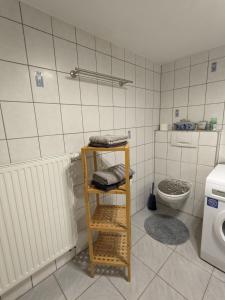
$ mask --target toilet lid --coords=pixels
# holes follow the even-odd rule
[[[190,186],[185,182],[181,180],[171,179],[164,179],[166,180],[162,180],[158,185],[158,189],[162,192],[166,194],[173,195],[179,195],[187,193],[190,189]]]

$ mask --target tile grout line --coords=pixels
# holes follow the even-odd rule
[[[23,18],[21,6],[21,2],[19,2],[19,6],[21,18],[22,29],[23,35],[24,44],[26,56],[26,62],[27,62],[26,66],[28,70],[29,78],[30,87],[31,91],[32,100],[34,113],[35,121],[36,130],[38,143],[39,149],[39,154],[41,157],[41,149],[39,133],[38,127],[37,114],[35,105],[34,100],[34,96],[32,84],[30,68],[28,65],[29,64],[28,51],[26,41],[25,33],[24,29]]]

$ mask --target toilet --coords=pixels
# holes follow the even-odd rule
[[[157,187],[157,194],[159,201],[174,208],[176,208],[180,207],[189,196],[191,192],[191,183],[182,180],[174,179],[166,179],[161,181],[160,181]]]

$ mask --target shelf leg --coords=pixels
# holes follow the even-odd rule
[[[95,274],[95,265],[92,263],[91,262],[89,267],[90,269],[90,276],[93,278]]]

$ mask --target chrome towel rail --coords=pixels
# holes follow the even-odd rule
[[[101,79],[105,81],[115,82],[119,83],[120,86],[122,86],[128,83],[133,83],[133,81],[117,77],[106,74],[95,72],[84,69],[79,68],[75,68],[75,69],[70,71],[70,76],[73,78],[75,78],[81,75],[81,77],[90,77],[95,78],[99,80],[101,80]]]

